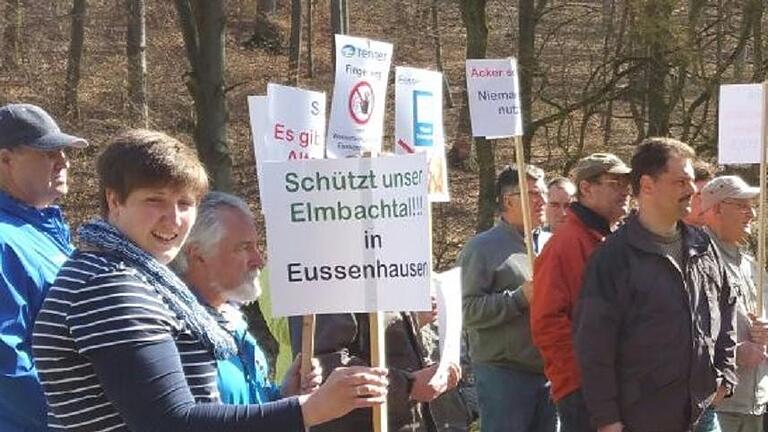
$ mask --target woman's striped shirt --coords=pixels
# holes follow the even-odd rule
[[[187,383],[196,402],[219,402],[216,378],[216,365],[213,357],[165,304],[163,299],[140,272],[111,255],[104,253],[78,251],[62,267],[47,296],[34,327],[33,347],[36,364],[49,406],[48,424],[52,430],[101,431],[128,430],[116,407],[107,399],[89,357],[98,351],[170,340],[175,341]]]

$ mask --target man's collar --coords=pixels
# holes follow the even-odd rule
[[[728,244],[722,241],[716,233],[707,226],[706,225],[702,228],[709,236],[714,244],[716,244],[723,255],[725,255],[733,259],[737,259],[741,256],[742,252],[740,247],[736,245]]]
[[[60,209],[57,205],[53,205],[40,209],[35,207],[16,198],[0,188],[0,209],[8,213],[28,221],[34,221],[43,222],[48,218],[53,217],[58,218],[62,218],[62,214]]]
[[[569,210],[587,227],[598,232],[605,237],[611,233],[609,221],[591,209],[577,201],[569,204]]]
[[[626,229],[628,241],[631,245],[652,254],[663,255],[665,254],[653,240],[653,234],[640,223],[636,212],[628,217],[624,229]],[[681,232],[681,236],[686,256],[692,256],[704,254],[708,249],[710,244],[710,239],[703,230],[687,224],[682,221],[678,221],[677,225]]]

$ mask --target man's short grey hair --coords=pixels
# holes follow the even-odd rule
[[[215,191],[205,195],[199,204],[197,218],[181,251],[170,265],[177,274],[185,274],[188,269],[187,252],[187,245],[197,244],[204,255],[210,254],[224,235],[224,228],[219,214],[222,209],[231,209],[240,211],[249,218],[253,219],[253,214],[245,201],[238,197],[227,193]]]

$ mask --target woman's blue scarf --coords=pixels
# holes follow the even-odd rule
[[[237,350],[233,337],[222,329],[218,324],[198,301],[182,280],[165,265],[161,264],[149,254],[123,235],[117,228],[101,219],[96,219],[82,225],[78,230],[79,238],[85,243],[116,255],[147,277],[147,282],[162,296],[169,307],[186,325],[189,329],[217,359],[225,359],[236,354]]]

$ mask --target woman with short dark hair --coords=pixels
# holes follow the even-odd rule
[[[328,382],[313,393],[261,405],[221,406],[216,383],[216,360],[237,354],[233,338],[221,329],[182,282],[165,266],[177,255],[195,220],[198,202],[208,187],[207,174],[193,152],[175,139],[158,132],[137,129],[118,136],[101,154],[97,163],[103,218],[84,224],[79,231],[82,248],[77,250],[61,269],[45,301],[35,327],[33,345],[36,362],[49,406],[49,427],[54,430],[103,431],[125,430],[192,431],[296,431],[338,417],[355,408],[380,404],[386,395],[386,370],[363,368],[335,370]]]

